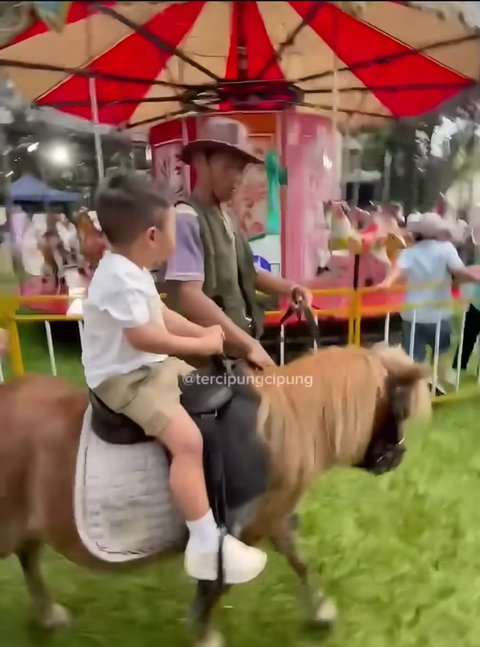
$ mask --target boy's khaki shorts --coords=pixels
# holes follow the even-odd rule
[[[178,384],[178,378],[195,370],[184,361],[174,357],[169,357],[162,362],[143,367],[127,374],[115,376],[107,380],[94,389],[95,394],[111,409],[126,416],[142,427],[146,434],[160,439],[165,428],[180,407],[180,390]]]

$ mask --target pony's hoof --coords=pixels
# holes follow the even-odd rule
[[[55,603],[41,619],[40,622],[43,629],[50,631],[60,629],[65,629],[71,626],[72,622],[70,614],[65,608]]]
[[[225,647],[225,641],[223,637],[219,632],[214,630],[210,630],[205,636],[205,637],[196,642],[195,647]]]
[[[338,617],[338,610],[334,602],[328,598],[320,598],[312,619],[312,624],[318,628],[325,628],[327,629],[333,627],[337,621]]]

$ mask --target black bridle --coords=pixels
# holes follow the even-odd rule
[[[406,449],[404,440],[403,425],[404,416],[400,412],[396,410],[394,399],[397,395],[396,392],[400,387],[391,384],[387,384],[387,410],[379,427],[372,437],[366,451],[363,460],[355,466],[376,475],[380,475],[390,471],[399,466],[403,459]]]

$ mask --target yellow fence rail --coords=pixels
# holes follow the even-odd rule
[[[392,315],[409,308],[415,312],[417,308],[427,306],[436,307],[451,306],[453,302],[456,310],[462,314],[462,320],[460,336],[460,356],[465,322],[465,305],[462,301],[435,302],[424,302],[416,304],[388,303],[388,298],[383,305],[369,305],[364,302],[369,295],[379,291],[372,287],[355,290],[350,288],[332,288],[313,291],[315,297],[323,298],[328,306],[328,299],[332,297],[341,298],[341,306],[314,308],[314,316],[317,321],[326,317],[334,317],[348,321],[348,331],[347,340],[349,344],[360,345],[363,320],[367,317],[385,317],[384,339],[388,342],[390,338],[390,324]],[[42,304],[60,301],[72,303],[71,296],[12,296],[0,296],[0,322],[9,332],[11,374],[16,377],[23,375],[25,370],[18,325],[35,322],[44,322],[52,372],[56,376],[56,365],[50,326],[54,322],[78,322],[80,336],[82,340],[82,317],[75,315],[61,315],[19,312],[23,307],[32,308],[35,303]],[[458,365],[456,391],[439,398],[439,402],[445,402],[478,394],[478,386],[460,389],[460,371]],[[281,326],[279,331],[280,351],[280,364],[285,362],[286,326]],[[434,368],[434,387],[436,382],[438,370],[438,352],[434,352],[433,362]],[[281,311],[266,312],[266,319],[280,319]],[[405,287],[391,290],[390,294],[399,290],[404,291]],[[416,290],[433,286],[415,286]],[[4,379],[0,366],[0,381]]]

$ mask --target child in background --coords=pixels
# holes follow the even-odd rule
[[[440,325],[439,346],[439,372],[441,379],[445,379],[449,362],[446,354],[451,344],[452,322],[452,307],[448,305],[435,305],[436,302],[451,302],[451,275],[461,281],[480,283],[480,275],[465,266],[453,244],[448,240],[452,235],[451,226],[437,213],[413,214],[407,222],[407,229],[414,239],[414,244],[401,252],[395,265],[380,286],[386,290],[401,280],[407,284],[405,305],[428,303],[415,308],[408,308],[402,311],[402,347],[409,354],[411,343],[411,335],[414,334],[413,345],[413,359],[422,364],[426,359],[428,347],[434,352],[437,326]],[[415,310],[415,330],[412,329]]]

